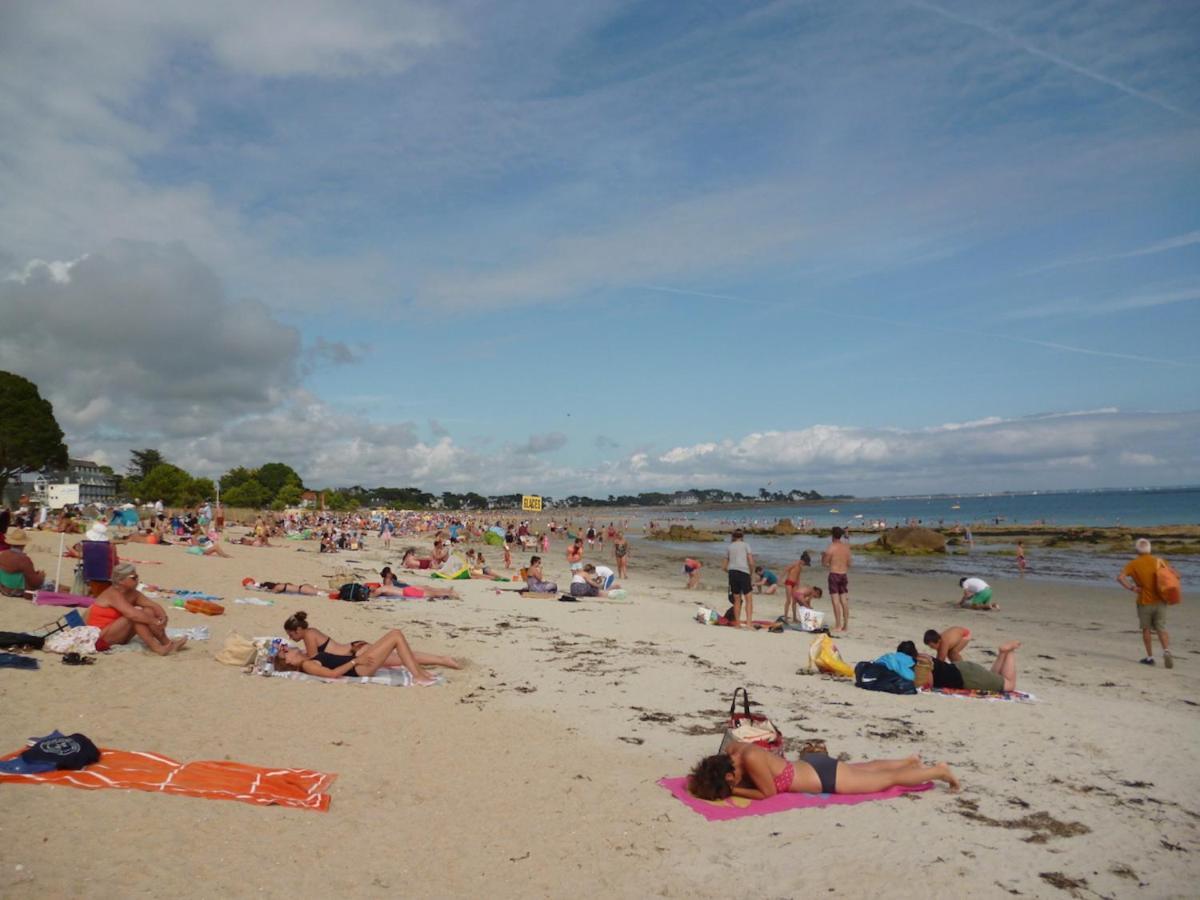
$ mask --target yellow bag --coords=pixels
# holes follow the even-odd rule
[[[836,645],[829,635],[821,635],[811,644],[809,653],[811,666],[822,672],[841,677],[854,678],[854,670],[841,657]]]

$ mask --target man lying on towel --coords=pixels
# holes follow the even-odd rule
[[[138,589],[138,573],[132,563],[120,563],[112,570],[112,584],[98,596],[89,611],[87,624],[102,629],[96,647],[100,652],[112,645],[128,643],[136,633],[154,653],[165,656],[182,649],[187,641],[186,636],[171,640],[166,633],[168,619],[163,607],[145,597]]]

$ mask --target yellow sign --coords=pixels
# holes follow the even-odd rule
[[[534,495],[523,495],[522,500],[522,511],[538,512],[542,511],[542,497]]]

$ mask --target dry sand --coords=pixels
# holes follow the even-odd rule
[[[459,582],[462,601],[342,603],[320,598],[277,597],[274,608],[234,605],[243,576],[318,582],[349,558],[377,569],[382,550],[327,557],[287,541],[277,549],[228,546],[233,559],[196,558],[175,547],[128,545],[122,555],[161,563],[140,568],[143,581],[222,594],[228,613],[214,620],[176,610],[171,625],[209,624],[214,637],[166,660],[138,652],[103,654],[92,668],[65,667],[50,653],[36,672],[0,669],[0,737],[6,750],[54,728],[86,733],[102,746],[154,751],[182,760],[218,759],[337,772],[328,813],[119,791],[85,791],[46,786],[0,785],[0,893],[5,897],[282,896],[299,892],[336,896],[665,897],[934,896],[1195,897],[1200,855],[1200,781],[1195,774],[1200,668],[1193,603],[1170,610],[1176,669],[1143,667],[1132,599],[1126,592],[1027,580],[996,583],[999,614],[957,611],[957,585],[914,578],[851,576],[852,631],[837,641],[847,661],[875,657],[927,628],[968,623],[976,637],[967,657],[983,663],[1000,640],[1020,638],[1020,687],[1039,696],[1036,704],[970,701],[940,696],[899,697],[862,691],[845,681],[801,673],[810,637],[701,626],[690,619],[697,601],[723,607],[720,569],[706,567],[703,592],[685,592],[678,561],[657,547],[635,546],[627,600],[565,603],[521,599],[486,581]],[[898,800],[708,823],[654,784],[716,749],[732,689],[743,684],[793,741],[816,736],[852,759],[922,755],[951,762],[964,784],[961,795],[938,789]],[[303,607],[315,625],[340,639],[371,638],[399,626],[415,646],[456,655],[469,663],[442,687],[406,689],[262,679],[213,661],[227,633],[278,634],[285,616]],[[0,597],[0,630],[31,628],[54,618],[58,610]],[[38,565],[52,571],[56,536],[40,535],[30,549]],[[561,540],[549,553],[548,577],[568,582]],[[779,597],[758,599],[756,618],[779,615]]]

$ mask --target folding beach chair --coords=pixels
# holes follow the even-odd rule
[[[72,610],[53,622],[27,633],[37,636],[45,637],[66,629],[74,627],[80,627],[85,625],[85,621],[79,610]]]

